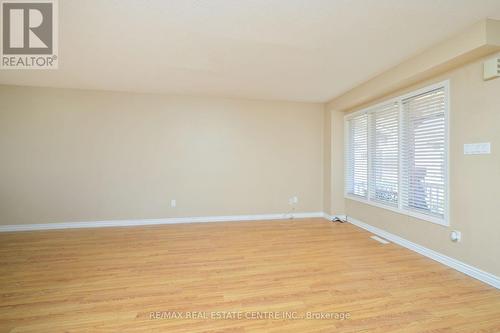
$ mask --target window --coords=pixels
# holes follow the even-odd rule
[[[448,138],[447,119],[448,81],[391,100],[358,112],[346,116],[346,171],[345,187],[346,197],[361,201],[433,222],[447,225],[448,175]]]
[[[349,175],[347,183],[348,193],[354,195],[361,197],[367,197],[368,189],[368,122],[368,118],[366,114],[351,118],[348,122],[348,127],[349,139],[347,144],[349,148],[345,150],[349,153],[347,157],[348,161],[346,173]]]
[[[445,211],[446,157],[445,100],[444,87],[402,100],[403,116],[403,169],[402,176],[404,208],[413,211],[432,215],[440,218],[444,218]]]
[[[370,133],[371,137],[371,146],[370,148],[371,160],[370,173],[371,171],[370,193],[370,197],[375,201],[397,207],[399,194],[399,107],[397,102],[392,102],[373,109],[370,118],[371,129]]]

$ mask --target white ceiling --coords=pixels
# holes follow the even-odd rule
[[[344,92],[362,82],[487,17],[500,19],[500,0],[148,0],[59,0],[59,69],[50,71],[34,70],[0,71],[0,83],[7,84],[180,94],[323,102]]]

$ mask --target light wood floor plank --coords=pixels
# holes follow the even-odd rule
[[[334,224],[321,219],[304,220],[191,224],[139,227],[65,230],[0,234],[0,332],[302,332],[402,332],[406,333],[439,332],[500,332],[500,291],[420,255],[393,244],[384,245],[369,238],[370,234],[349,224]],[[245,316],[253,312],[294,312],[299,316],[307,312],[349,312],[350,319],[290,320],[151,319],[151,311],[212,312],[236,311]]]

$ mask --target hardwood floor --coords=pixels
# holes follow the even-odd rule
[[[321,219],[305,220],[190,224],[143,227],[86,229],[0,234],[0,332],[302,332],[434,332],[500,332],[500,291],[420,255],[393,244],[383,245],[369,238],[370,234],[349,224],[333,224]],[[308,312],[336,317],[328,319],[301,319]],[[179,311],[182,318],[167,318],[169,311]]]

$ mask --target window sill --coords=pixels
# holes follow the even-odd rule
[[[426,215],[421,213],[405,210],[375,202],[362,197],[358,197],[354,195],[345,194],[343,198],[356,201],[373,206],[387,210],[400,214],[407,216],[413,217],[423,221],[429,222],[443,226],[447,227],[450,226],[449,221],[435,217]]]

